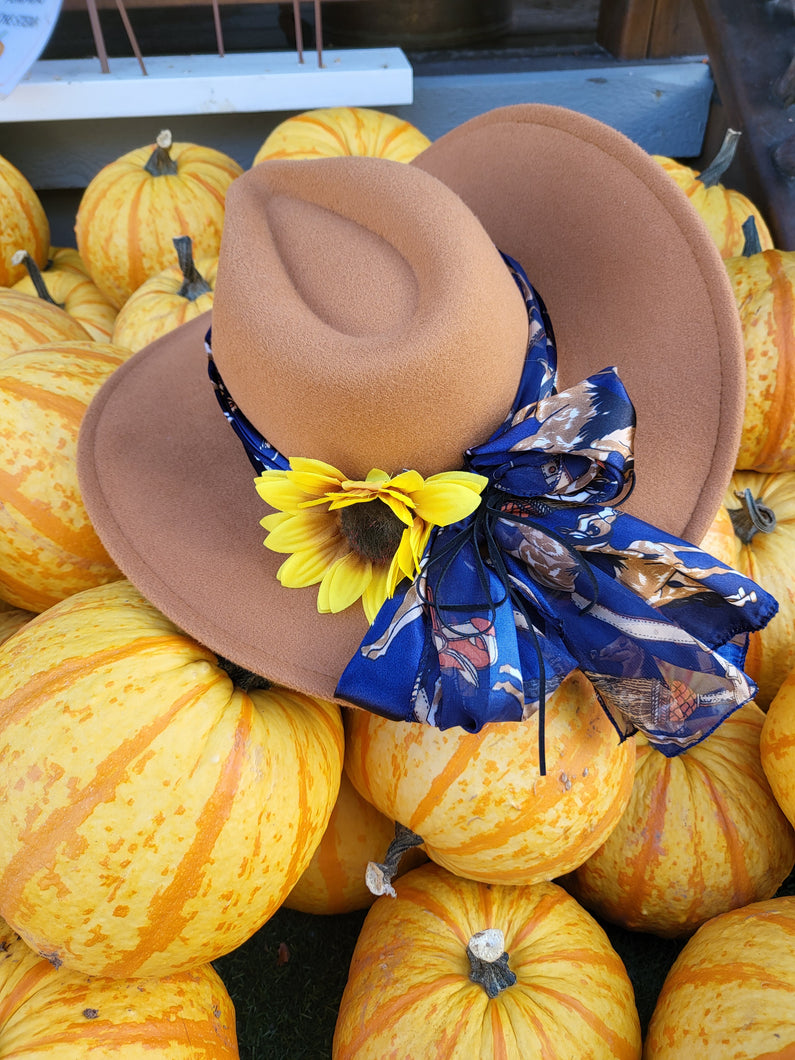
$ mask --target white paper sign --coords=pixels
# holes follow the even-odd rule
[[[61,0],[0,0],[0,99],[4,98],[13,90],[42,52],[51,34],[60,12]]]

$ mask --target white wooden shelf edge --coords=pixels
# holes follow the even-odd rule
[[[146,77],[134,57],[109,58],[110,71],[103,74],[98,58],[36,61],[25,77],[0,104],[0,123],[146,116],[296,110],[333,106],[380,106],[410,104],[413,100],[413,70],[401,48],[324,50],[320,67],[316,51],[304,51],[302,64],[295,52],[268,52],[145,57]]]

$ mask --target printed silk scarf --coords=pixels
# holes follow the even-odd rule
[[[338,698],[386,717],[478,732],[488,722],[521,720],[538,711],[542,773],[544,701],[574,668],[583,670],[621,739],[640,730],[663,755],[675,756],[703,739],[737,708],[754,697],[756,687],[742,671],[749,632],[763,627],[777,611],[777,602],[758,585],[696,547],[619,510],[633,486],[634,409],[614,368],[607,368],[562,393],[556,390],[557,361],[551,322],[519,263],[503,255],[526,301],[530,325],[528,350],[517,399],[504,423],[486,442],[465,452],[465,468],[490,479],[475,513],[454,525],[434,528],[415,580],[404,579],[383,606],[338,683]],[[243,442],[255,469],[289,468],[289,462],[252,427],[229,396],[211,357],[210,372],[222,409]]]

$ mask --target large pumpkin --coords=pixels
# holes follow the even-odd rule
[[[76,592],[121,576],[100,542],[84,506],[77,479],[76,456],[78,430],[88,404],[101,385],[124,360],[128,353],[108,344],[88,341],[57,343],[8,355],[0,360],[0,597],[16,607],[38,612]]]
[[[724,259],[742,254],[745,241],[743,224],[750,215],[755,219],[761,243],[764,248],[773,248],[773,240],[765,220],[757,206],[745,195],[721,182],[735,155],[740,135],[739,131],[729,129],[716,156],[708,166],[700,172],[671,158],[664,156],[654,156],[685,193],[701,217]]]
[[[762,765],[775,797],[791,824],[795,827],[795,669],[784,681],[773,700],[766,715],[761,735],[760,750]]]
[[[212,308],[218,261],[217,256],[194,262],[190,237],[182,236],[173,239],[178,262],[149,278],[133,293],[118,313],[113,331],[113,342],[132,351],[137,351],[184,323]]]
[[[726,913],[708,922],[690,939],[669,971],[650,1021],[643,1060],[788,1060],[795,1055],[795,897],[781,896]]]
[[[444,731],[419,723],[394,722],[357,709],[346,712],[346,771],[357,790],[383,813],[423,838],[428,857],[450,870],[472,879],[496,883],[531,883],[560,875],[580,864],[603,842],[617,822],[631,794],[635,740],[620,742],[586,678],[577,670],[566,679],[546,704],[545,738],[547,774],[541,777],[538,766],[538,715],[521,722],[488,724],[476,735],[455,727]]]
[[[53,257],[48,260],[49,269],[40,270],[29,254],[23,252],[21,256],[29,274],[14,285],[15,290],[50,300],[78,321],[92,339],[101,342],[111,341],[116,312],[115,308],[93,282],[85,271],[80,271],[72,258],[61,257],[62,264],[60,268]],[[79,256],[74,252],[75,257],[79,261]]]
[[[795,864],[795,833],[777,804],[761,766],[759,741],[764,715],[752,702],[732,714],[706,739],[675,758],[668,759],[638,735],[635,781],[627,809],[606,841],[567,881],[567,886],[584,905],[602,917],[630,929],[668,936],[689,934],[713,915],[774,895]]]
[[[30,949],[8,926],[0,921],[0,1055],[6,1060],[131,1060],[237,1060],[239,1054],[236,1040],[234,1007],[225,986],[210,965],[160,979],[102,979],[59,968]]]
[[[743,253],[728,260],[726,265],[740,314],[746,359],[746,398],[743,426],[736,467],[764,472],[795,471],[795,390],[791,374],[795,369],[795,252],[761,248],[758,241],[751,240]]]
[[[78,250],[96,284],[118,309],[145,280],[173,264],[173,237],[190,235],[197,258],[218,256],[228,186],[243,170],[237,162],[218,150],[190,143],[172,143],[170,131],[165,130],[158,136],[156,144],[132,150],[104,167],[95,175],[80,198],[75,229]]]
[[[41,268],[46,264],[50,237],[49,223],[39,197],[27,179],[11,162],[0,155],[0,287],[9,287],[25,276],[25,266],[21,263],[12,263],[13,256],[20,249],[27,250]]]
[[[379,157],[408,163],[430,144],[430,140],[409,122],[387,113],[365,107],[332,107],[312,110],[290,117],[275,127],[255,154],[253,165],[269,159],[305,159],[351,155]]]
[[[750,635],[746,671],[759,684],[755,702],[763,709],[767,709],[787,675],[795,666],[795,568],[792,563],[795,540],[795,471],[764,474],[751,471],[735,471],[723,502],[734,524],[734,552],[725,560],[731,566],[749,576],[777,599],[780,609],[765,628]]]
[[[19,351],[31,349],[54,342],[90,341],[91,337],[83,326],[63,309],[37,296],[14,289],[0,289],[0,357]]]
[[[305,868],[326,827],[339,786],[344,746],[339,707],[278,688],[237,687],[212,653],[181,633],[125,580],[75,594],[29,622],[0,648],[0,913],[34,950],[57,964],[93,975],[123,978],[172,974],[213,960],[241,944],[276,911]]]
[[[285,907],[312,914],[330,915],[364,909],[372,904],[376,896],[367,886],[366,877],[368,864],[384,855],[393,839],[395,831],[394,824],[356,791],[344,772],[335,806],[324,834],[308,865],[284,903]],[[400,862],[400,871],[408,871],[426,859],[424,853],[413,847]]]
[[[416,1060],[494,1058],[513,1060],[548,1057],[558,1060],[638,1060],[641,1052],[639,1024],[632,987],[623,965],[600,926],[558,885],[543,882],[530,886],[490,886],[457,877],[431,863],[407,874],[396,882],[397,898],[379,898],[366,915],[355,949],[341,1002],[333,1043],[332,1060],[384,1060],[389,1057]]]

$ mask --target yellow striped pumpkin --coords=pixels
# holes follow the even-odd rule
[[[559,885],[543,882],[528,886],[490,886],[457,877],[432,863],[411,871],[396,882],[397,898],[380,897],[367,913],[354,953],[335,1028],[332,1060],[384,1060],[389,1057],[417,1060],[492,1058],[526,1060],[542,1056],[568,1060],[638,1060],[641,1054],[640,1027],[632,987],[623,965],[601,927]]]
[[[671,968],[660,993],[649,1025],[643,1060],[758,1060],[788,1060],[795,1055],[795,984],[792,959],[795,952],[795,896],[781,896],[726,913],[709,921],[689,940]]]
[[[740,135],[738,131],[729,129],[716,156],[706,168],[700,172],[667,156],[654,156],[664,169],[685,193],[704,222],[722,257],[726,259],[742,254],[745,241],[743,225],[750,215],[755,219],[762,248],[773,248],[773,240],[764,218],[757,206],[745,195],[721,182],[735,155]]]
[[[42,290],[57,305],[79,322],[91,338],[100,342],[112,341],[113,327],[117,312],[115,308],[88,276],[87,272],[82,272],[73,264],[71,258],[62,258],[63,265],[59,268],[54,259],[50,259],[51,267],[40,271],[28,254],[24,262],[29,274],[16,283],[13,289],[42,298]]]
[[[430,140],[409,122],[387,113],[364,107],[332,107],[310,110],[291,117],[276,126],[256,152],[253,165],[269,159],[305,159],[342,156],[367,156],[384,158],[408,163],[429,145]]]
[[[746,361],[746,396],[742,434],[736,462],[736,468],[764,472],[795,471],[795,386],[791,371],[795,372],[795,251],[763,250],[752,241],[744,253],[727,260],[726,265],[741,319]]]
[[[24,264],[12,264],[12,258],[19,249],[27,250],[41,268],[46,264],[50,237],[49,222],[39,197],[27,179],[11,162],[0,155],[0,287],[9,287],[25,276]]]
[[[342,766],[343,734],[339,707],[279,688],[238,688],[214,654],[180,632],[125,580],[81,592],[33,619],[0,648],[0,756],[4,797],[0,804],[0,913],[33,949],[54,962],[88,974],[118,978],[168,975],[211,961],[239,946],[277,910],[306,866],[325,829],[336,798]]]
[[[45,344],[80,340],[89,341],[91,337],[82,325],[62,309],[36,296],[11,288],[0,290],[0,357],[14,352],[35,348]]]
[[[631,793],[635,751],[633,739],[620,743],[585,676],[575,670],[546,702],[546,776],[538,773],[538,715],[521,722],[489,724],[475,735],[458,728],[441,731],[425,724],[394,722],[357,709],[346,712],[346,771],[357,790],[387,816],[422,837],[428,857],[452,871],[475,880],[496,883],[532,883],[561,875],[582,863],[609,835],[624,809]]]
[[[781,685],[766,714],[761,736],[760,749],[762,765],[776,799],[791,824],[795,827],[795,670],[793,670]]]
[[[155,144],[130,151],[104,167],[93,177],[82,195],[77,212],[75,230],[78,250],[97,286],[118,309],[145,280],[171,265],[174,256],[173,237],[190,235],[197,258],[218,256],[224,216],[226,191],[233,180],[242,172],[242,167],[226,154],[205,146],[171,140],[171,133],[164,129]]]
[[[31,950],[8,926],[0,922],[0,1055],[9,1060],[104,1060],[146,1060],[149,1056],[172,1060],[238,1060],[234,1007],[224,984],[209,964],[174,976],[141,980],[96,978],[57,967]]]
[[[145,281],[130,297],[118,313],[112,335],[112,342],[133,351],[137,351],[176,328],[212,308],[218,261],[217,256],[193,261],[191,237],[183,236],[173,239],[178,261]]]
[[[78,432],[86,407],[101,385],[124,360],[128,353],[108,344],[87,341],[57,343],[8,355],[0,361],[0,597],[17,607],[38,613],[77,591],[121,577],[101,543],[84,507],[77,478],[76,453]]]
[[[668,937],[688,934],[714,915],[774,895],[795,864],[795,833],[778,806],[762,768],[759,745],[764,714],[752,702],[736,711],[704,741],[671,760],[638,736],[635,782],[627,809],[607,840],[566,882],[575,897],[598,915],[628,928]]]
[[[795,571],[792,561],[795,526],[795,472],[761,473],[750,471],[735,471],[724,499],[724,504],[734,524],[734,552],[725,562],[749,576],[777,599],[780,609],[766,627],[750,635],[746,671],[759,685],[755,701],[764,711],[768,708],[783,682],[795,665]]]
[[[364,909],[372,904],[376,896],[367,888],[366,875],[368,863],[383,857],[394,837],[395,824],[358,794],[344,772],[335,806],[324,834],[307,867],[284,903],[285,907],[312,914],[329,915]],[[408,851],[401,862],[400,871],[405,872],[426,860],[425,854],[416,848]]]

